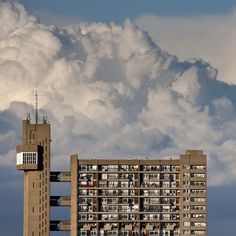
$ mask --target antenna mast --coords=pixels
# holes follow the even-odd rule
[[[37,88],[37,84],[36,82],[36,87],[34,95],[35,99],[35,124],[38,124],[38,95]]]

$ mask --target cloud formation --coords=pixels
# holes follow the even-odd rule
[[[234,52],[235,48],[236,35],[235,31],[236,17],[236,11],[232,11],[231,13],[223,15],[200,15],[184,17],[164,17],[156,15],[145,15],[140,17],[135,21],[138,26],[149,32],[153,40],[162,48],[176,55],[183,60],[191,58],[203,58],[216,68],[218,71],[218,79],[231,84],[236,84],[236,76],[235,78],[236,70],[234,64],[236,57]]]
[[[32,91],[37,81],[40,98],[40,114],[47,114],[52,125],[53,139],[53,161],[55,167],[61,167],[69,164],[69,154],[78,152],[80,156],[93,157],[171,157],[176,156],[188,149],[204,149],[208,155],[210,173],[209,180],[210,185],[235,184],[236,170],[236,162],[234,154],[234,148],[236,141],[236,121],[235,117],[236,95],[236,86],[225,83],[217,80],[217,71],[202,59],[183,61],[161,49],[147,33],[128,20],[123,26],[113,24],[89,23],[59,27],[41,24],[19,4],[1,3],[0,8],[0,25],[4,25],[4,29],[0,33],[0,79],[1,83],[0,92],[2,96],[0,103],[0,165],[14,165],[14,150],[16,142],[20,143],[20,122],[26,113],[33,110]]]

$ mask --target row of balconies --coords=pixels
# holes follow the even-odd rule
[[[95,187],[102,188],[119,188],[117,187],[124,188],[171,188],[179,188],[180,186],[179,182],[174,182],[176,181],[171,182],[163,181],[143,181],[140,186],[138,183],[138,181],[122,181],[117,182],[113,181],[100,181],[98,187],[97,185],[97,181],[82,181],[80,182],[79,183],[79,187],[82,188],[88,187],[91,188]],[[183,186],[189,186],[202,187],[206,186],[206,182],[204,181],[199,182],[195,181],[184,181]]]
[[[117,205],[102,205],[97,208],[96,204],[88,203],[84,203],[86,204],[79,204],[79,206],[78,211],[83,212],[99,212],[97,211],[104,212],[109,212],[107,211],[114,212],[138,212],[140,208],[141,213],[142,212],[177,212],[179,211],[179,207],[174,206],[162,205],[148,205],[142,206],[139,208],[138,204],[134,204],[124,205],[118,207]]]
[[[180,167],[178,166],[160,165],[119,165],[79,165],[79,171],[81,172],[86,171],[90,171],[94,172],[99,171],[115,171],[113,172],[120,171],[156,171],[171,172],[175,172],[180,171]]]
[[[98,185],[94,182],[84,182],[79,184],[79,188],[99,188],[101,189],[104,188],[171,188],[179,188],[179,183],[173,182],[165,182],[167,183],[159,182],[143,182],[141,185],[141,187],[136,181],[135,183],[131,182],[112,182],[102,183],[100,182],[98,187],[96,186]]]
[[[101,180],[121,179],[125,179],[129,180],[138,179],[140,175],[136,174],[126,174],[122,173],[116,174],[99,174],[97,178],[96,174],[90,174],[84,173],[86,174],[79,174],[79,180],[84,179],[91,179],[93,178]],[[168,180],[172,181],[178,179],[179,179],[179,174],[163,174],[165,173],[159,174],[148,174],[144,173],[146,174],[141,174],[141,179],[150,180]]]
[[[110,190],[111,192],[103,191],[99,191],[98,195],[94,192],[95,193],[88,192],[90,193],[80,192],[78,193],[79,197],[98,197],[98,198],[110,196],[109,197],[131,198],[135,197],[142,198],[146,197],[153,198],[157,198],[155,197],[161,198],[159,197],[174,198],[180,198],[180,194],[179,193],[175,194],[169,194],[171,195],[164,194],[160,194],[146,193],[136,194],[133,192],[121,192],[122,190]],[[191,196],[203,196],[203,194],[191,194]],[[189,196],[189,194],[185,194],[184,196]],[[116,192],[113,193],[113,191],[114,191]],[[135,191],[134,189],[133,191]]]
[[[159,221],[166,222],[164,221],[175,222],[175,221],[178,222],[180,218],[180,216],[178,215],[169,215],[171,216],[165,215],[141,215],[139,218],[139,215],[135,214],[107,214],[93,215],[80,213],[79,216],[79,221],[97,221],[101,222],[106,221],[113,221],[117,220],[121,221],[125,220],[130,221],[139,221],[143,222],[150,221]]]
[[[154,230],[150,231],[144,230],[140,232],[140,231],[135,232],[134,230],[130,231],[129,231],[123,229],[119,230],[113,230],[109,231],[101,230],[98,234],[96,230],[92,231],[88,231],[82,230],[78,232],[78,236],[119,236],[131,236],[129,235],[136,236],[164,236],[162,235],[169,236],[179,236],[181,235],[179,230],[175,231],[162,231]],[[204,233],[188,233],[184,232],[184,235],[189,236],[201,235],[205,236],[206,235],[206,231],[202,232]]]
[[[140,200],[140,204],[143,205],[166,205],[171,206],[178,205],[179,203],[179,199],[171,198],[141,198]],[[100,201],[101,199],[101,205],[112,204],[121,204],[128,205],[132,205],[139,202],[139,198],[125,197],[127,198],[116,197],[118,198],[113,197],[111,198],[101,198],[97,199]],[[84,198],[79,197],[78,200],[79,204],[90,204],[98,202],[96,198],[90,198],[82,197]]]
[[[118,213],[106,211],[102,212],[103,211],[97,212],[80,212],[79,210],[80,219],[83,220],[97,220],[101,221],[105,219],[106,218],[112,219],[114,218],[120,220],[126,219],[129,220],[136,220],[145,221],[150,220],[171,221],[179,221],[180,219],[180,213],[178,212],[171,212],[173,213],[167,212],[147,212],[149,213],[141,212],[120,212]],[[189,225],[183,225],[186,226],[198,226],[205,227],[206,225],[206,214],[199,214],[199,217],[195,217],[196,214],[191,214],[191,217],[186,218],[182,218],[187,222],[191,222],[191,224]]]
[[[165,181],[159,180],[161,181],[147,180],[143,180],[139,186],[139,184],[138,180],[134,181],[133,180],[127,181],[111,181],[105,180],[107,181],[102,180],[97,182],[96,180],[88,179],[84,179],[80,181],[79,182],[79,188],[91,188],[95,187],[104,188],[119,188],[117,187],[124,188],[140,188],[138,187],[145,188],[179,188],[180,186],[180,182],[178,181]],[[206,182],[204,181],[184,181],[182,185],[186,187],[189,186],[202,187],[206,186]],[[62,180],[65,181],[70,181],[68,180]],[[98,187],[97,185],[98,182]]]

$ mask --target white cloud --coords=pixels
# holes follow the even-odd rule
[[[198,81],[197,68],[191,67],[193,68],[191,68],[183,73],[176,81],[172,83],[172,87],[174,91],[175,91],[184,97],[184,99],[190,102],[195,102],[199,94],[200,88],[201,88],[199,83]]]
[[[55,166],[65,166],[65,162],[69,161],[69,154],[78,152],[80,156],[99,157],[158,157],[178,155],[186,149],[204,149],[209,157],[210,185],[219,185],[227,183],[235,183],[236,172],[232,166],[236,165],[232,148],[236,138],[236,121],[235,117],[236,97],[236,87],[217,80],[216,70],[202,60],[181,61],[176,57],[169,54],[158,47],[147,33],[137,28],[132,22],[128,21],[122,26],[112,24],[92,23],[83,23],[75,25],[61,27],[42,25],[26,12],[22,5],[16,4],[2,3],[0,7],[0,23],[6,25],[4,31],[0,35],[0,79],[1,83],[0,92],[2,96],[0,103],[0,131],[1,165],[15,164],[12,150],[15,146],[15,141],[20,142],[20,121],[26,111],[32,111],[32,90],[37,80],[40,97],[40,115],[47,113],[52,126],[53,142],[53,151]],[[6,142],[12,144],[3,150]],[[13,18],[8,26],[9,17]],[[67,161],[62,159],[68,155]]]
[[[211,65],[219,70],[219,79],[229,83],[236,84],[236,76],[235,78],[236,70],[234,64],[236,57],[235,52],[236,31],[235,33],[236,16],[236,12],[233,12],[227,15],[204,15],[184,17],[165,17],[154,15],[146,15],[138,18],[136,22],[141,28],[149,32],[155,42],[162,48],[176,55],[183,60],[191,58],[202,58],[210,63]]]
[[[11,149],[5,154],[0,155],[1,165],[1,166],[5,166],[14,165],[15,163],[15,150],[13,149]]]

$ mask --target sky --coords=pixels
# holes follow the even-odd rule
[[[148,156],[152,158],[176,157],[187,149],[203,149],[208,157],[208,223],[210,236],[233,235],[235,222],[236,172],[235,146],[236,142],[236,108],[235,47],[236,1],[170,1],[83,1],[26,1],[15,2],[0,1],[0,91],[1,95],[0,108],[0,178],[1,182],[0,197],[1,206],[0,217],[1,232],[5,235],[22,235],[23,213],[23,174],[15,171],[15,146],[21,142],[21,121],[29,111],[33,115],[33,89],[38,83],[40,117],[46,113],[52,126],[53,169],[69,170],[69,155],[77,152],[81,157],[140,158]],[[52,193],[68,192],[68,187],[53,186]],[[68,217],[68,209],[59,213],[62,218]],[[52,208],[52,219],[57,214]]]
[[[164,1],[162,0],[149,0],[147,4],[140,0],[133,0],[127,1],[123,0],[117,1],[102,0],[98,2],[92,0],[84,1],[71,0],[69,1],[58,0],[56,5],[54,1],[47,1],[28,0],[22,1],[29,9],[34,11],[49,12],[59,16],[72,17],[78,17],[88,21],[96,21],[109,22],[113,21],[117,23],[122,23],[127,18],[135,18],[147,14],[155,14],[163,16],[186,16],[208,14],[224,14],[230,12],[235,8],[236,4],[235,0],[205,0],[204,2],[195,0],[190,1],[188,0],[175,1],[169,0]]]

